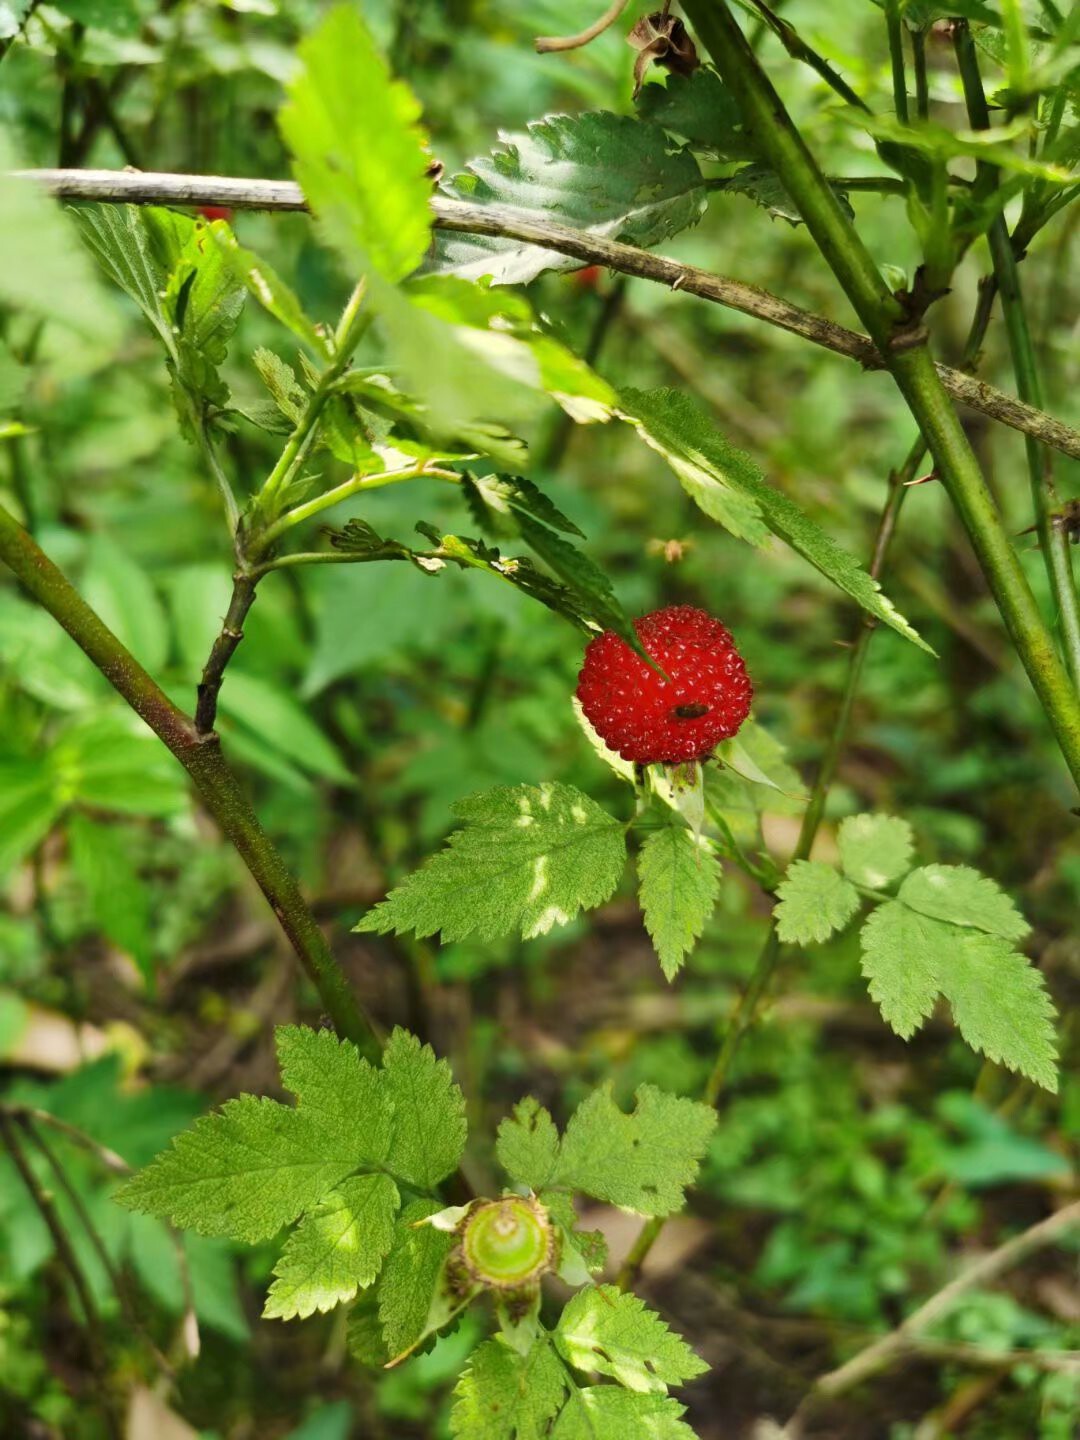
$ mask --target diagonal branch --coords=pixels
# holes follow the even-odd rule
[[[506,207],[474,205],[437,196],[432,201],[434,228],[519,240],[631,276],[655,282],[753,317],[874,370],[887,364],[871,338],[792,304],[768,291],[609,238]],[[230,208],[293,212],[307,209],[299,188],[294,182],[100,170],[39,170],[19,172],[60,198],[107,203],[190,205],[224,205]],[[1056,418],[954,368],[939,363],[934,367],[945,390],[954,400],[1075,459],[1080,459],[1080,433]]]

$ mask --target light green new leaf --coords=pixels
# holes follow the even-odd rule
[[[219,236],[232,236],[226,221],[217,220],[209,223],[192,221],[182,249],[169,275],[164,300],[166,311],[178,334],[214,365],[220,365],[226,357],[228,344],[237,327],[247,291],[216,242]]]
[[[338,1039],[332,1030],[290,1025],[278,1027],[274,1036],[283,1085],[297,1097],[298,1105],[359,1164],[380,1165],[390,1154],[393,1110],[386,1075],[370,1065],[351,1042]]]
[[[511,1117],[503,1118],[498,1128],[496,1151],[499,1162],[513,1179],[536,1192],[549,1183],[558,1157],[559,1145],[558,1131],[549,1112],[534,1097],[526,1097],[515,1106]]]
[[[508,206],[520,214],[557,222],[641,246],[651,246],[696,223],[706,208],[707,194],[699,165],[688,150],[674,144],[659,126],[604,111],[576,115],[552,115],[530,124],[526,132],[502,136],[499,150],[470,162],[466,172],[454,176],[442,193],[471,204]],[[579,269],[582,261],[515,240],[439,232],[436,267],[467,278],[492,277],[497,284],[526,284],[545,270]]]
[[[422,1045],[418,1038],[399,1027],[393,1031],[383,1053],[383,1083],[393,1114],[392,1138],[389,1149],[388,1168],[403,1181],[428,1189],[436,1185],[456,1168],[464,1149],[467,1131],[464,1097],[445,1060],[437,1060],[430,1046]]]
[[[307,317],[296,295],[265,260],[240,246],[230,226],[221,222],[209,226],[209,235],[231,272],[266,310],[288,329],[317,356],[327,359],[330,353],[326,337]]]
[[[846,818],[839,828],[838,841],[843,869],[851,880],[872,889],[881,889],[904,874],[909,869],[914,837],[910,825],[902,819],[884,815],[861,814]]]
[[[761,545],[769,529],[863,608],[924,649],[930,649],[885,596],[871,576],[787,496],[769,486],[751,458],[727,442],[690,398],[673,390],[622,391],[621,416],[637,429],[643,440],[664,456],[695,503],[739,538]]]
[[[307,1112],[289,1108],[271,1100],[244,1095],[227,1103],[176,1136],[170,1147],[120,1188],[115,1197],[123,1206],[170,1220],[177,1227],[252,1243],[268,1239],[314,1204],[353,1169],[357,1159]]]
[[[955,1023],[968,1044],[990,1060],[1026,1076],[1051,1093],[1058,1090],[1055,1009],[1039,970],[1000,936],[960,932],[950,950],[947,968],[942,972],[941,990],[950,1003]]]
[[[388,282],[399,282],[420,264],[429,243],[431,183],[426,177],[429,160],[419,123],[421,106],[406,85],[392,79],[356,6],[339,4],[300,46],[301,69],[289,87],[290,99],[280,114],[280,128],[294,158],[294,173],[329,242],[336,247],[354,271],[373,269]]]
[[[444,1263],[454,1242],[453,1236],[430,1225],[416,1225],[444,1207],[437,1201],[417,1200],[404,1207],[399,1217],[391,1250],[381,1272],[378,1287],[378,1307],[384,1342],[390,1357],[400,1355],[418,1342],[423,1334],[437,1291]]]
[[[11,173],[21,165],[9,142],[10,126],[0,136],[0,216],[0,300],[20,311],[28,311],[104,348],[113,345],[119,338],[121,318],[108,299],[80,245],[77,232],[59,204],[42,193],[34,183]]]
[[[919,914],[897,900],[881,905],[868,919],[862,930],[863,970],[886,1021],[906,1039],[930,1013],[938,992],[949,1001],[955,1023],[968,1044],[991,1059],[1055,1092],[1057,1085],[1054,1009],[1039,971],[1003,937],[983,933]]]
[[[666,1394],[668,1386],[682,1383],[706,1371],[709,1366],[640,1299],[610,1284],[581,1289],[565,1306],[553,1337],[562,1358],[579,1370],[610,1376],[632,1391]]]
[[[473,1354],[454,1391],[455,1401],[450,1420],[453,1440],[538,1440],[549,1433],[548,1426],[562,1404],[569,1382],[547,1339],[536,1342],[525,1356],[496,1338],[483,1343]]]
[[[551,1440],[629,1440],[640,1436],[642,1440],[695,1440],[694,1432],[681,1418],[686,1408],[671,1397],[633,1392],[611,1384],[572,1390],[551,1434]]]
[[[789,868],[786,878],[777,891],[778,903],[775,910],[778,938],[784,943],[804,944],[824,941],[834,932],[846,926],[858,909],[860,901],[857,890],[830,865],[814,861],[794,861]]]
[[[639,895],[645,923],[667,980],[672,980],[701,935],[719,894],[720,866],[709,842],[698,840],[687,826],[671,824],[648,834],[638,855]]]
[[[939,989],[936,949],[949,935],[942,936],[936,923],[909,909],[898,901],[889,901],[872,911],[861,929],[862,971],[868,982],[871,998],[878,1004],[883,1017],[893,1030],[904,1039],[910,1038],[932,1012]]]
[[[304,1218],[290,1236],[274,1269],[275,1279],[268,1292],[262,1318],[305,1318],[316,1311],[325,1312],[354,1296],[358,1288],[369,1286],[376,1278],[393,1239],[399,1198],[396,1186],[385,1173],[347,1178]]]
[[[135,303],[154,328],[170,355],[175,358],[176,347],[162,299],[169,273],[154,252],[142,213],[137,206],[94,205],[81,207],[72,213],[81,234],[102,269]]]
[[[444,944],[474,935],[487,942],[516,930],[526,939],[548,932],[555,924],[566,924],[582,909],[590,909],[608,900],[618,883],[625,861],[624,827],[581,792],[567,785],[549,783],[539,786],[499,787],[458,802],[453,809],[466,824],[450,836],[447,846],[399,885],[359,923],[356,930],[381,933],[414,931],[420,938],[441,931]]]
[[[716,1124],[715,1110],[705,1104],[668,1094],[650,1085],[641,1085],[636,1092],[636,1109],[628,1116],[614,1103],[608,1086],[594,1092],[580,1105],[568,1123],[551,1183],[568,1185],[596,1198],[643,1215],[667,1216],[682,1207],[685,1187],[693,1182]]]
[[[900,887],[899,898],[910,908],[924,915],[960,926],[970,927],[1014,941],[1024,938],[1031,928],[1009,897],[991,880],[970,867],[960,866],[929,865],[912,871]]]

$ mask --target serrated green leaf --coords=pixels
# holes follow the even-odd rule
[[[814,861],[794,861],[789,868],[785,880],[777,889],[778,903],[775,910],[778,938],[784,943],[804,944],[824,941],[834,932],[845,927],[859,908],[860,900],[857,890],[830,865]]]
[[[350,1355],[362,1364],[371,1368],[384,1367],[391,1357],[383,1336],[378,1309],[378,1287],[372,1287],[362,1293],[350,1310],[347,1328],[347,1345]]]
[[[209,226],[209,236],[234,276],[274,318],[284,325],[317,356],[327,360],[330,353],[326,337],[306,316],[298,298],[266,261],[240,245],[231,227],[221,222]]]
[[[141,210],[137,206],[87,205],[71,212],[85,241],[103,270],[136,304],[153,327],[170,355],[176,358],[176,347],[163,303],[163,296],[169,273],[154,252]]]
[[[497,1339],[488,1340],[474,1352],[454,1391],[455,1402],[451,1414],[451,1433],[455,1440],[541,1440],[563,1401],[569,1382],[548,1340],[538,1341],[524,1356]]]
[[[641,654],[641,644],[630,618],[619,601],[608,578],[589,556],[549,528],[538,523],[529,516],[522,514],[517,517],[521,535],[534,551],[579,598],[580,606],[604,629],[613,630],[633,648]]]
[[[515,1181],[537,1192],[549,1183],[557,1160],[559,1145],[558,1131],[549,1112],[533,1097],[526,1097],[515,1106],[511,1117],[504,1118],[498,1129],[496,1151],[499,1163]]]
[[[647,834],[638,856],[639,896],[645,923],[667,980],[673,979],[699,938],[715,906],[719,892],[720,868],[710,843],[696,838],[688,827],[681,825],[666,825]]]
[[[290,1236],[274,1269],[275,1279],[268,1292],[262,1318],[305,1318],[316,1311],[325,1312],[354,1296],[358,1288],[369,1286],[378,1274],[393,1238],[399,1201],[397,1188],[386,1174],[347,1177],[304,1218]]]
[[[577,1109],[566,1127],[551,1184],[565,1184],[596,1198],[641,1214],[665,1216],[682,1207],[685,1187],[693,1182],[717,1120],[714,1110],[704,1104],[668,1094],[649,1084],[637,1089],[635,1110],[627,1116],[615,1103],[608,1087],[593,1092]]]
[[[863,971],[888,1023],[904,1038],[908,1038],[930,1013],[938,992],[949,1001],[955,1022],[967,1043],[990,1059],[1024,1075],[1051,1091],[1057,1090],[1054,1008],[1039,971],[1002,936],[984,934],[920,914],[896,899],[881,906],[870,916],[862,929]]]
[[[467,1131],[464,1097],[445,1060],[437,1060],[432,1049],[398,1026],[392,1033],[383,1053],[383,1084],[394,1114],[388,1166],[404,1182],[431,1189],[455,1169],[463,1153]]]
[[[715,71],[702,65],[689,75],[669,74],[665,84],[650,83],[643,86],[636,101],[639,114],[689,142],[693,149],[716,159],[734,161],[754,158],[758,152],[745,131],[740,109],[730,91]]]
[[[323,1127],[354,1159],[354,1164],[380,1165],[390,1154],[393,1104],[385,1072],[381,1073],[364,1060],[350,1041],[340,1039],[329,1029],[315,1030],[304,1025],[279,1026],[274,1034],[283,1085],[297,1097],[298,1105]]]
[[[264,347],[257,347],[253,353],[252,359],[277,408],[285,420],[294,426],[300,421],[309,398],[299,381],[293,368],[272,351]]]
[[[1031,928],[1009,897],[991,880],[970,867],[960,866],[929,865],[912,871],[901,885],[898,898],[910,908],[924,915],[960,926],[970,927],[1014,941],[1024,938]]]
[[[782,219],[793,225],[803,224],[801,215],[776,172],[767,164],[754,163],[743,167],[730,176],[715,182],[712,188],[717,192],[743,195],[765,210],[773,219]],[[833,192],[849,219],[854,219],[854,211],[841,184],[831,184]]]
[[[406,85],[392,79],[357,8],[339,4],[300,45],[301,68],[289,87],[290,100],[280,114],[280,128],[293,156],[293,170],[327,240],[338,249],[352,269],[362,272],[373,269],[391,283],[400,281],[420,264],[429,243],[431,182],[425,177],[429,162],[420,125],[420,105]]]
[[[508,518],[518,514],[525,514],[553,529],[573,534],[584,540],[584,534],[554,503],[539,487],[525,477],[501,474],[475,475],[470,473],[463,477],[463,490],[472,512],[480,524],[490,523],[491,516]],[[508,527],[516,533],[517,526],[512,524]]]
[[[595,1386],[572,1390],[551,1434],[551,1440],[629,1440],[632,1436],[645,1440],[695,1440],[694,1433],[681,1419],[686,1408],[670,1397],[632,1392],[617,1386]]]
[[[271,1100],[245,1095],[229,1101],[216,1112],[202,1118],[175,1138],[171,1146],[118,1190],[115,1198],[123,1206],[170,1220],[176,1226],[210,1236],[226,1236],[252,1244],[270,1238],[314,1204],[353,1169],[356,1161],[314,1117]]]
[[[699,165],[687,149],[674,145],[659,126],[600,110],[575,116],[553,115],[530,124],[526,132],[502,136],[500,148],[491,155],[475,159],[442,189],[447,196],[476,205],[509,205],[517,212],[559,222],[646,247],[657,244],[698,221],[706,206],[706,192]],[[581,261],[519,241],[440,232],[437,241],[437,267],[469,279],[490,276],[499,284],[526,284],[544,271],[579,268]]]
[[[384,1264],[379,1283],[379,1317],[385,1344],[391,1358],[408,1350],[421,1339],[437,1292],[445,1260],[454,1242],[452,1236],[429,1225],[414,1226],[420,1221],[438,1212],[442,1207],[439,1201],[417,1200],[406,1206],[400,1214],[391,1251]]]
[[[740,537],[761,544],[767,527],[863,608],[924,649],[930,650],[857,561],[839,546],[787,496],[769,486],[750,457],[728,444],[690,398],[674,390],[630,391],[621,394],[622,417],[636,428],[643,439],[665,457],[686,489],[703,510]]]
[[[848,877],[856,883],[874,889],[880,889],[897,879],[909,870],[913,843],[913,833],[910,825],[902,819],[884,815],[861,814],[846,818],[839,827],[838,840],[842,866]]]
[[[1058,1087],[1055,1009],[1039,970],[1000,936],[969,933],[959,932],[942,975],[941,988],[952,1009],[954,1021],[967,1043],[992,1061],[1025,1076],[1054,1094]]]
[[[935,949],[944,937],[935,929],[936,923],[912,911],[897,901],[889,901],[872,911],[861,929],[862,971],[868,981],[871,998],[877,1003],[886,1022],[904,1039],[909,1038],[932,1013],[939,989]]]
[[[565,1360],[579,1370],[610,1376],[632,1391],[666,1394],[668,1386],[682,1383],[709,1369],[693,1350],[635,1295],[621,1292],[614,1284],[583,1288],[566,1304],[554,1333],[554,1343]]]
[[[226,359],[228,343],[236,329],[247,293],[245,286],[238,280],[215,240],[218,234],[232,234],[226,222],[219,220],[208,223],[192,221],[183,248],[169,275],[163,300],[166,313],[180,337],[187,341],[213,365],[220,365]]]
[[[625,838],[622,825],[574,787],[552,783],[540,786],[499,787],[458,802],[453,809],[466,824],[451,835],[446,847],[398,886],[358,924],[357,930],[378,933],[415,933],[422,938],[441,930],[444,944],[474,935],[486,942],[517,930],[525,939],[546,933],[556,924],[565,924],[581,910],[593,908],[611,897],[625,864]]]

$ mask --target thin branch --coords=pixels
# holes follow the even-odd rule
[[[244,622],[255,600],[257,576],[244,567],[233,575],[233,587],[229,605],[220,632],[214,641],[197,689],[197,702],[194,716],[196,732],[202,738],[208,738],[215,730],[218,699],[226,668],[242,639]]]
[[[474,205],[436,196],[432,201],[434,228],[463,233],[515,239],[684,292],[755,318],[859,363],[865,369],[886,369],[887,362],[870,338],[792,304],[762,289],[632,246],[507,207]],[[239,209],[297,212],[307,209],[298,186],[292,182],[192,176],[145,172],[35,170],[18,172],[62,198],[103,203],[160,204],[194,206],[219,204]],[[946,365],[933,367],[950,397],[1075,459],[1080,459],[1080,432],[1052,416]]]
[[[349,984],[285,862],[261,826],[236,777],[224,759],[216,736],[200,736],[193,722],[167,696],[9,512],[0,505],[0,560],[8,565],[31,596],[57,621],[185,768],[208,809],[243,860],[268,901],[339,1034],[365,1047],[378,1032],[359,1006]]]
[[[1051,1244],[1080,1224],[1080,1201],[1075,1201],[1012,1238],[968,1267],[920,1306],[896,1329],[868,1346],[843,1365],[821,1376],[788,1424],[788,1434],[797,1435],[803,1419],[819,1397],[833,1397],[845,1393],[884,1368],[904,1353],[921,1348],[920,1334],[945,1315],[959,1298],[972,1288],[992,1281],[1035,1249]]]
[[[626,7],[628,0],[613,0],[613,2],[599,19],[587,28],[575,35],[563,37],[537,37],[534,43],[537,53],[563,52],[585,47],[617,21]]]

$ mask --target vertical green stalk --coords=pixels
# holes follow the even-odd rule
[[[795,203],[809,231],[879,349],[929,447],[938,474],[962,520],[1007,629],[1049,721],[1070,772],[1080,787],[1080,698],[1058,656],[974,454],[926,349],[925,330],[912,328],[793,123],[724,0],[685,0],[684,8],[739,105],[750,134]]]
[[[191,720],[167,696],[8,511],[0,505],[0,562],[6,563],[31,596],[58,622],[125,700],[184,766],[207,808],[243,860],[270,905],[339,1034],[367,1047],[376,1030],[360,1009],[348,983],[285,862],[261,826],[239,784],[223,756],[216,735],[200,736]]]
[[[885,11],[890,58],[895,111],[897,119],[902,123],[907,124],[909,119],[903,42],[904,27],[900,11],[899,0],[884,0]]]
[[[1060,622],[1063,650],[1074,684],[1080,685],[1080,607],[1068,536],[1052,515],[1057,503],[1053,477],[1051,453],[1029,435],[1024,437],[1036,530]],[[1042,409],[1044,404],[1043,387],[1027,317],[1016,257],[1004,216],[997,215],[989,228],[988,238],[1017,387],[1021,399]],[[972,128],[983,130],[990,128],[990,115],[983,88],[974,44],[967,21],[957,20],[954,29],[954,43]],[[979,168],[991,183],[997,172],[993,166],[981,164]]]
[[[911,39],[915,80],[916,112],[918,119],[925,120],[929,115],[929,91],[926,42],[928,32],[924,28],[911,31]]]

